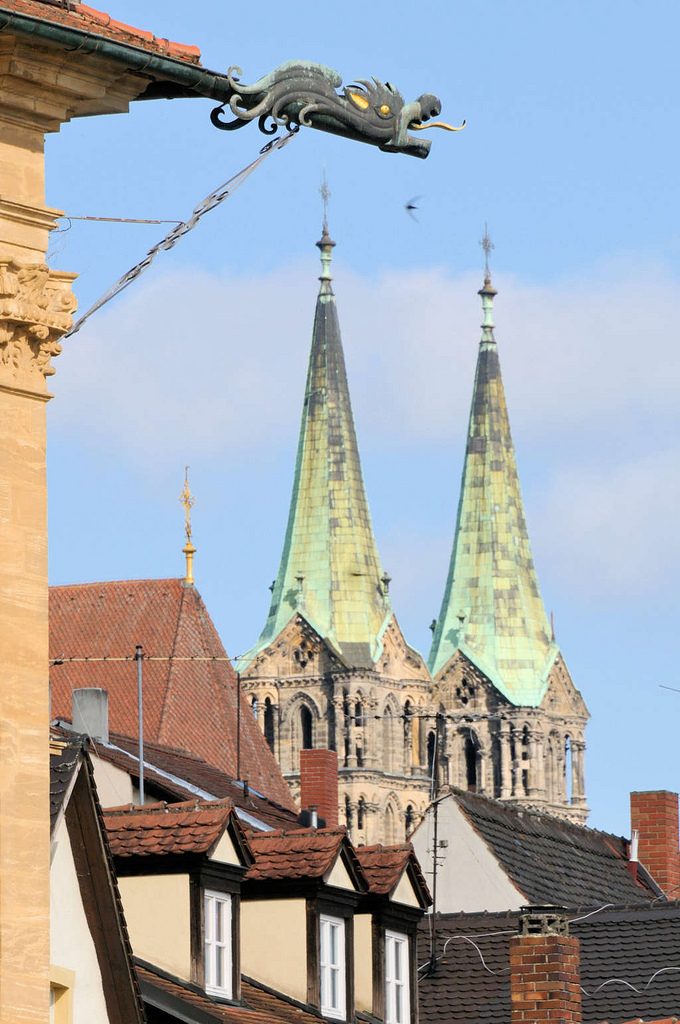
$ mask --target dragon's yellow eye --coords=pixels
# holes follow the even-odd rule
[[[390,109],[389,105],[385,104],[383,104],[380,108],[380,112],[381,114],[386,115],[390,113]]]

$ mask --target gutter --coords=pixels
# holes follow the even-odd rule
[[[97,55],[127,66],[130,71],[162,79],[176,87],[165,91],[159,88],[160,83],[153,83],[148,98],[166,98],[200,96],[215,99],[221,102],[227,101],[234,92],[226,76],[174,58],[152,53],[139,47],[111,40],[86,30],[60,25],[34,16],[17,13],[0,7],[0,32],[13,31],[87,55]]]

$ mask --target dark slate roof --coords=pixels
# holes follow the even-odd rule
[[[77,770],[82,749],[81,742],[71,743],[66,744],[59,753],[50,753],[50,810],[51,830],[53,834],[65,799]]]
[[[655,1021],[680,1014],[680,903],[651,902],[646,905],[615,907],[591,914],[586,910],[573,912],[570,932],[580,939],[583,1024],[623,1024],[634,1020]],[[509,938],[517,931],[519,914],[443,914],[438,923],[437,968],[433,977],[420,970],[420,1024],[510,1024]],[[430,954],[428,921],[420,927],[418,966],[426,965]]]
[[[620,904],[644,903],[660,894],[643,870],[638,870],[638,881],[634,880],[627,867],[628,843],[626,839],[557,818],[551,815],[514,806],[458,789],[451,790],[461,809],[475,829],[479,832],[512,880],[525,896],[528,904],[552,904],[570,907],[600,905],[605,902]]]

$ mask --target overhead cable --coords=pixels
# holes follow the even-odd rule
[[[69,337],[76,333],[93,314],[119,294],[148,269],[160,252],[170,249],[183,237],[197,225],[202,217],[222,203],[227,197],[233,194],[271,153],[284,147],[297,132],[296,128],[291,130],[284,136],[273,139],[261,149],[258,157],[239,172],[209,194],[195,207],[191,216],[187,221],[178,223],[162,240],[150,249],[144,259],[128,271],[78,319],[64,337]]]

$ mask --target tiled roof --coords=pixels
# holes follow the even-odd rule
[[[153,743],[146,743],[144,749],[144,762],[145,782],[161,799],[191,800],[197,795],[195,790],[200,790],[202,799],[229,799],[236,810],[242,811],[246,823],[252,815],[270,828],[295,828],[298,820],[297,813],[281,806],[248,787],[247,793],[243,785],[224,772],[192,754]],[[97,741],[96,756],[115,765],[136,778],[139,774],[139,762],[137,754],[137,740],[111,733],[109,745]]]
[[[157,37],[151,32],[138,29],[113,19],[110,15],[78,2],[62,6],[43,0],[0,0],[0,9],[17,13],[128,45],[196,65],[200,64],[200,51],[196,46],[180,44],[161,37]]]
[[[247,832],[247,838],[255,860],[245,876],[246,881],[258,881],[280,879],[321,879],[332,866],[340,850],[344,846],[360,877],[363,881],[363,874],[355,854],[347,839],[345,830],[341,828],[330,828],[318,829],[308,828],[291,831],[276,831],[265,833]]]
[[[470,822],[480,834],[530,904],[554,904],[568,906],[600,905],[604,902],[622,903],[647,902],[659,893],[648,883],[645,871],[639,869],[637,883],[632,877],[627,867],[627,840],[545,814],[516,807],[458,789],[452,789],[453,796]]]
[[[104,661],[100,659],[132,657],[137,644],[142,644],[145,657],[177,660],[146,660],[143,665],[145,742],[187,750],[235,778],[236,774],[236,676],[229,661],[190,661],[194,658],[226,658],[226,652],[197,590],[177,579],[93,583],[50,588],[50,659],[64,659],[64,663],[51,666],[52,714],[70,720],[73,688],[100,687],[108,690],[110,728],[117,733],[133,737],[137,731],[137,697],[136,664],[131,661]],[[294,805],[287,786],[243,694],[240,703],[240,774],[260,793],[293,811]],[[90,661],[67,661],[74,657],[98,659]]]
[[[410,843],[400,844],[401,845],[385,846],[380,845],[355,847],[355,853],[369,884],[369,892],[381,895],[389,894],[396,886],[410,862],[424,891],[429,895],[427,884],[423,876],[417,859]]]
[[[204,853],[210,850],[223,833],[232,810],[229,801],[203,802],[194,800],[178,804],[159,803],[137,807],[130,806],[107,809],[104,816],[110,847],[114,856],[121,857],[194,853]]]
[[[242,997],[247,1004],[264,1013],[270,1013],[278,1020],[285,1021],[289,1024],[296,1024],[306,1022],[318,1024],[319,1019],[323,1019],[321,1013],[310,1006],[306,1007],[253,979],[242,977]]]
[[[53,832],[66,796],[78,767],[82,749],[81,742],[66,744],[60,752],[50,754],[50,809],[51,831]]]
[[[641,1019],[646,1022],[672,1021],[680,1008],[680,915],[680,903],[612,908],[575,921],[588,911],[576,912],[570,930],[580,941],[583,1024],[624,1024]],[[442,915],[438,922],[437,971],[431,978],[424,969],[420,971],[420,1024],[508,1024],[510,1018],[509,938],[518,930],[518,913],[508,914],[468,914]],[[419,931],[419,967],[428,962],[430,954],[428,924],[424,922]]]
[[[242,987],[242,998],[245,1006],[236,1006],[214,1001],[194,986],[190,987],[155,971],[148,965],[141,966],[138,962],[136,969],[143,993],[150,987],[160,991],[211,1017],[216,1021],[224,1021],[228,1024],[279,1024],[283,1021],[293,1024],[319,1024],[319,1017],[312,1012],[308,1012],[270,990],[264,991],[254,983],[243,982]],[[191,1019],[190,1009],[185,1019]]]

